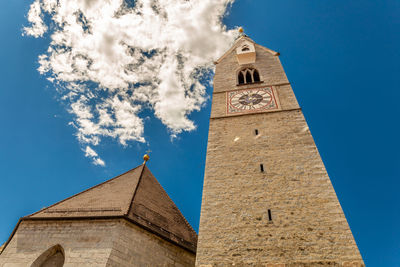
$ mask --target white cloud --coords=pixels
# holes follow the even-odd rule
[[[30,27],[25,27],[24,29],[24,33],[35,37],[41,37],[47,31],[47,27],[44,23],[42,17],[42,13],[40,0],[35,0],[31,5],[28,14],[27,18],[29,22],[30,22],[32,26]]]
[[[97,157],[98,155],[91,147],[87,146],[85,150],[85,156],[88,157]]]
[[[93,163],[93,164],[103,166],[105,166],[105,163],[91,147],[87,146],[86,147],[85,152],[85,156],[91,158]]]
[[[49,80],[57,84],[62,99],[68,103],[70,112],[75,116],[71,124],[76,127],[78,140],[83,144],[97,145],[104,136],[114,138],[124,146],[133,141],[144,142],[144,124],[140,112],[147,108],[153,111],[155,115],[169,130],[172,136],[195,129],[195,123],[188,118],[189,114],[200,109],[207,99],[205,92],[205,85],[199,82],[201,76],[212,69],[212,62],[226,51],[234,39],[236,31],[228,31],[220,21],[227,8],[234,0],[70,0],[35,0],[31,6],[28,15],[29,27],[24,28],[26,34],[39,38],[48,30],[52,40],[46,53],[39,56],[39,72],[46,75]],[[50,23],[45,24],[43,18]]]

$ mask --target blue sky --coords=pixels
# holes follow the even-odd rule
[[[223,21],[229,30],[242,25],[247,34],[258,43],[281,53],[281,60],[303,111],[362,255],[367,266],[400,266],[400,198],[398,192],[400,185],[399,96],[400,48],[400,1],[318,1],[274,1],[238,0],[233,4]],[[104,137],[95,150],[106,163],[104,167],[92,164],[76,137],[76,129],[68,124],[72,119],[66,103],[61,101],[54,85],[38,72],[38,56],[47,50],[50,37],[36,38],[21,35],[23,27],[28,25],[27,18],[30,1],[2,1],[0,8],[1,59],[0,112],[0,167],[1,171],[0,202],[0,243],[5,242],[19,218],[65,198],[141,164],[143,155],[149,148],[152,152],[148,166],[196,230],[198,226],[211,100],[207,100],[200,111],[192,111],[189,117],[198,127],[191,132],[184,131],[171,140],[171,132],[152,111],[144,108],[140,115],[144,120],[144,136],[148,143],[130,141],[126,147],[111,137]],[[212,89],[208,86],[206,90],[209,95]]]

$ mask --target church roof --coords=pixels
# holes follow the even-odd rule
[[[23,220],[44,219],[70,219],[93,218],[109,218],[122,217],[138,225],[147,230],[194,252],[196,251],[197,235],[190,225],[147,167],[143,164],[127,172],[66,199],[23,218]]]

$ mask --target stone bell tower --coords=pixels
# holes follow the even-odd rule
[[[363,261],[303,115],[280,62],[278,53],[255,43],[243,34],[235,43],[216,63],[216,67],[205,172],[196,265],[204,267],[219,266],[274,266],[278,267],[299,266],[364,266]]]

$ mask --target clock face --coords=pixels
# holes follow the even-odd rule
[[[227,113],[232,114],[248,112],[259,112],[278,108],[274,93],[271,87],[265,87],[263,88],[249,89],[227,92]]]

